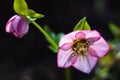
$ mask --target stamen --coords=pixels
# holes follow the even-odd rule
[[[73,48],[72,46],[73,51],[74,51],[78,54],[80,54],[85,55],[86,51],[87,51],[90,44],[88,43],[90,42],[84,39],[77,39],[73,41]]]

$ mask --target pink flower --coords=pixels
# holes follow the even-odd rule
[[[77,30],[79,31],[75,31],[65,35],[61,38],[59,45],[59,51],[57,57],[58,68],[59,67],[63,68],[67,68],[71,66],[72,66],[81,71],[85,73],[90,73],[92,69],[93,69],[96,64],[96,61],[97,63],[99,57],[102,57],[106,55],[109,50],[109,47],[107,43],[100,34],[100,33],[95,30]]]
[[[14,34],[15,36],[20,38],[24,36],[26,34],[27,34],[29,27],[29,25],[25,18],[22,18],[24,17],[17,15],[15,15],[11,18],[10,18],[6,25],[6,32]]]

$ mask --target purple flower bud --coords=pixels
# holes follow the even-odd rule
[[[14,15],[14,16],[10,18],[6,25],[6,31],[7,33],[11,33],[15,35],[17,37],[22,38],[26,33],[27,35],[27,33],[29,29],[29,24],[26,19],[21,16],[17,15]]]

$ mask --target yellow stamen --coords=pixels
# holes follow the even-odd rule
[[[73,41],[73,48],[72,46],[73,51],[74,51],[78,54],[80,54],[85,55],[85,54],[88,49],[89,45],[90,45],[88,41],[84,39],[77,39]]]

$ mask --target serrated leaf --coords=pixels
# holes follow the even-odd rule
[[[28,6],[26,2],[24,1],[26,0],[14,0],[14,7],[13,5],[14,9],[14,10],[17,14],[21,15],[25,15],[25,12],[28,8]]]
[[[86,22],[86,17],[84,17],[84,18],[80,20],[76,26],[74,27],[73,31],[78,30],[91,30],[91,29],[87,21]]]

